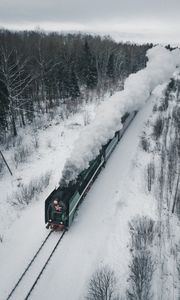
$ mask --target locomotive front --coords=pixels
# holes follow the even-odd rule
[[[53,230],[65,230],[63,229],[67,228],[68,220],[68,208],[67,206],[62,199],[63,199],[63,192],[62,190],[58,188],[57,190],[54,190],[46,200],[45,203],[45,223],[47,223],[46,227],[47,229],[49,228]]]

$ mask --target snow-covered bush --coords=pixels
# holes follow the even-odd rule
[[[4,167],[4,163],[1,158],[0,156],[0,177],[3,173]]]
[[[13,146],[16,147],[20,147],[22,145],[23,141],[23,136],[19,135],[15,137],[13,137]]]
[[[22,144],[23,140],[23,136],[19,135],[15,137],[10,133],[9,133],[5,135],[3,140],[2,143],[3,144],[5,149],[7,150],[11,148],[12,147],[18,147]]]
[[[147,166],[147,183],[148,191],[150,192],[155,179],[155,167],[153,162],[150,162]]]
[[[131,248],[132,258],[131,262],[129,266],[129,270],[130,272],[128,282],[129,282],[129,286],[127,290],[127,300],[148,300],[152,299],[151,286],[152,277],[154,272],[154,261],[153,256],[151,250],[152,248],[155,231],[154,229],[155,225],[154,221],[151,218],[144,216],[141,217],[137,216],[129,223],[129,226],[131,238]]]
[[[47,141],[47,147],[50,148],[52,147],[52,142],[49,138]]]
[[[24,207],[24,206],[29,204],[34,198],[38,196],[38,194],[42,192],[48,185],[50,180],[51,174],[50,172],[45,173],[45,174],[38,178],[36,178],[30,181],[29,184],[20,186],[19,191],[12,195],[11,199],[9,199],[10,204],[14,205],[15,206],[20,206]]]
[[[179,219],[180,219],[180,194],[178,194],[176,202],[176,212]],[[179,266],[180,268],[180,265]],[[180,272],[180,269],[179,270]],[[179,274],[180,276],[180,273]]]
[[[169,146],[167,158],[168,165],[167,163],[167,168],[168,174],[167,172],[168,184],[169,190],[172,194],[173,187],[176,180],[177,169],[178,153],[177,148],[177,144],[178,140],[171,141],[171,144]]]
[[[175,106],[173,110],[173,111],[172,115],[175,123],[175,125],[180,132],[180,107],[179,106]]]
[[[90,116],[88,112],[89,111],[84,111],[84,112],[83,116],[84,126],[88,126],[86,125],[90,124]]]
[[[3,243],[3,236],[4,235],[0,234],[0,243]]]
[[[150,218],[146,216],[138,217],[140,216],[136,217],[130,222],[129,221],[129,226],[131,238],[131,243],[132,243],[131,247],[135,250],[140,250],[145,249],[152,245],[154,237],[154,230],[155,222]]]
[[[169,99],[169,95],[168,97],[166,93],[164,98],[162,98],[161,102],[158,106],[158,111],[163,112],[167,110],[169,103],[168,104]]]
[[[143,150],[147,152],[149,152],[150,144],[146,136],[144,135],[142,135],[141,138],[141,145]]]
[[[107,266],[98,269],[93,275],[90,281],[88,291],[86,298],[88,300],[113,300],[118,298],[115,296],[115,292],[116,278],[113,270],[112,270]]]
[[[179,283],[180,281],[180,261],[179,259],[177,266],[178,273]]]
[[[39,141],[37,133],[34,133],[32,139],[32,143],[35,149],[38,149],[39,147]]]
[[[4,146],[7,151],[11,146],[12,148],[12,141],[11,143],[12,139],[12,137],[10,134],[3,137],[5,138],[2,139],[2,143]]]
[[[152,299],[151,287],[151,283],[154,270],[154,265],[152,257],[150,252],[148,251],[142,251],[141,253],[137,253],[133,256],[131,264],[129,267],[130,269],[129,284],[129,288],[127,291],[127,298],[130,300],[148,300]]]
[[[66,115],[73,114],[77,113],[79,108],[78,103],[77,101],[71,99],[67,99],[66,102],[66,112],[64,113],[68,114]]]
[[[24,163],[26,162],[28,157],[30,156],[32,151],[30,147],[23,145],[21,145],[21,146],[17,148],[14,152],[13,157],[13,159],[15,163],[16,169],[17,167],[20,163]]]
[[[164,126],[163,119],[159,117],[158,118],[155,123],[153,127],[153,135],[156,140],[158,140],[160,137],[162,133],[163,129],[163,124]]]

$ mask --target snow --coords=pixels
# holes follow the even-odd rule
[[[0,205],[1,212],[0,231],[5,233],[4,240],[0,245],[0,299],[5,299],[46,236],[48,232],[45,228],[44,219],[44,200],[58,182],[61,176],[64,164],[69,155],[70,159],[68,163],[79,164],[78,168],[86,167],[88,163],[98,152],[101,146],[114,132],[120,124],[120,118],[126,110],[133,110],[141,106],[141,109],[116,148],[79,208],[78,213],[71,227],[64,237],[39,281],[30,298],[34,300],[39,299],[45,299],[79,300],[84,299],[87,289],[89,280],[92,274],[99,266],[108,265],[112,267],[116,274],[122,298],[125,294],[128,276],[128,266],[130,257],[129,244],[130,237],[128,223],[135,215],[147,215],[157,220],[157,203],[153,196],[146,191],[144,176],[144,167],[149,162],[149,158],[140,148],[139,142],[144,130],[144,125],[151,114],[154,103],[160,98],[165,87],[165,83],[172,75],[179,60],[179,51],[171,52],[161,47],[157,47],[148,51],[149,61],[146,69],[130,76],[126,82],[124,91],[116,94],[99,105],[93,123],[85,127],[74,125],[82,122],[82,114],[74,116],[65,123],[51,126],[37,135],[41,146],[33,155],[27,163],[21,165],[16,171],[16,175],[13,180],[6,172],[0,183],[1,194]],[[26,184],[30,179],[38,177],[49,170],[53,170],[50,185],[40,195],[29,207],[21,211],[13,208],[6,202],[7,196],[11,197],[12,193],[18,190],[19,179]],[[14,300],[23,300],[26,287],[22,286],[23,292],[11,298]],[[6,151],[7,157],[9,158],[13,153]],[[54,238],[57,239],[57,233],[54,233]],[[81,136],[81,142],[77,137]],[[160,87],[156,85],[163,83]],[[92,137],[93,128],[95,131]],[[77,121],[80,117],[81,122]]]
[[[157,46],[147,51],[147,56],[148,60],[146,68],[134,74],[132,74],[126,79],[123,91],[115,94],[109,101],[105,101],[99,108],[97,111],[95,120],[84,129],[80,137],[76,142],[74,146],[71,154],[64,167],[60,183],[67,184],[68,182],[77,178],[78,174],[89,166],[89,162],[97,156],[101,148],[109,139],[113,137],[114,133],[122,128],[121,118],[126,111],[130,112],[134,110],[139,110],[144,104],[155,87],[170,79],[170,78],[175,71],[177,66],[180,65],[180,50],[178,49],[170,51],[161,46]]]
[[[136,165],[136,155],[139,150],[139,137],[142,132],[144,123],[148,118],[153,106],[154,96],[152,96],[144,107],[138,114],[133,122],[111,156],[106,166],[99,175],[79,209],[78,215],[69,231],[65,235],[48,266],[41,278],[38,285],[32,293],[31,299],[55,299],[70,300],[83,299],[86,292],[88,281],[93,271],[100,265],[109,264],[115,269],[123,293],[126,287],[126,282],[128,274],[128,263],[129,257],[128,244],[129,240],[128,223],[135,214],[143,214],[155,217],[155,204],[152,198],[144,193],[144,189],[142,185],[142,175]],[[2,299],[4,299],[18,278],[25,268],[47,233],[44,225],[43,216],[43,201],[41,202],[36,202],[28,208],[9,231],[6,240],[1,249],[1,266],[0,271],[1,283]],[[19,296],[11,299],[18,300],[24,299]]]

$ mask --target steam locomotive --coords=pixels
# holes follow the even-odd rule
[[[111,154],[123,135],[127,128],[134,118],[137,112],[135,111],[131,113],[127,113],[122,117],[121,121],[123,125],[122,129],[116,132],[115,133],[112,139],[111,139],[102,147],[100,152],[98,156],[93,160],[89,163],[89,167],[80,173],[76,181],[69,182],[68,186],[64,186],[60,184],[58,188],[53,190],[51,194],[47,198],[45,201],[45,218],[46,228],[50,228],[54,230],[61,230],[68,229],[71,225],[73,221],[74,216],[78,206],[84,197],[103,166],[105,166],[106,163]]]

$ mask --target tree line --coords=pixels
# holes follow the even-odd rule
[[[131,73],[135,72],[144,67],[146,63],[146,52],[148,48],[152,47],[152,44],[140,45],[125,43],[117,43],[108,36],[103,37],[84,34],[62,34],[54,32],[48,33],[37,31],[21,31],[17,32],[5,30],[0,30],[0,125],[1,139],[5,132],[8,132],[15,136],[18,134],[18,127],[20,123],[23,126],[34,120],[36,113],[46,113],[63,103],[70,101],[72,105],[76,105],[78,100],[84,98],[88,101],[89,92],[94,91],[97,93],[117,88],[120,81],[125,78]]]

